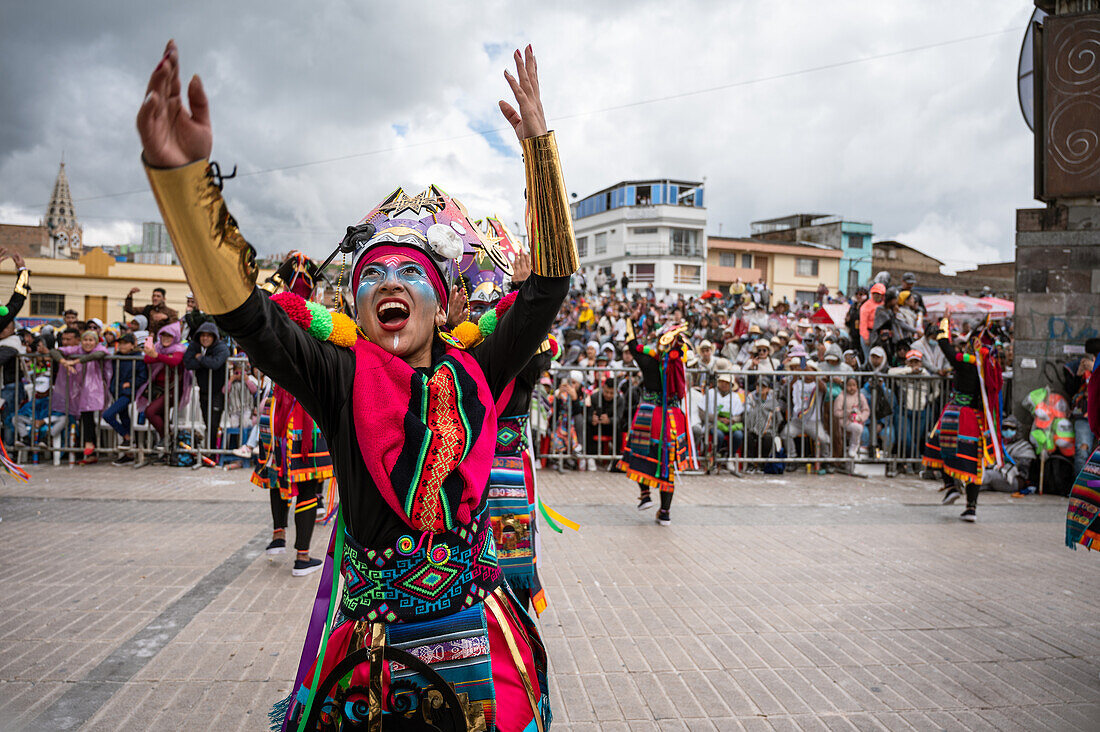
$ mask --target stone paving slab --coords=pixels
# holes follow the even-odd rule
[[[681,481],[670,528],[653,525],[651,513],[634,510],[635,487],[619,474],[543,470],[539,473],[544,500],[583,525],[579,533],[543,533],[543,577],[551,605],[539,621],[550,656],[555,730],[773,730],[1100,729],[1100,556],[1063,547],[1065,499],[983,494],[976,526],[958,521],[959,507],[940,507],[935,484],[910,477],[879,481],[836,476],[692,476]],[[255,553],[271,526],[266,497],[241,471],[47,466],[35,468],[33,483],[0,486],[0,729],[265,729],[269,704],[288,693],[318,576],[291,578],[287,556],[274,561]],[[157,632],[166,618],[178,623],[163,638]]]

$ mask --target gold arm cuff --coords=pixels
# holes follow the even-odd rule
[[[277,273],[270,277],[261,284],[259,285],[260,289],[270,294],[274,294],[282,289],[283,282]]]
[[[254,250],[242,236],[211,176],[208,161],[202,160],[177,168],[161,169],[144,166],[165,224],[190,285],[202,310],[215,315],[232,311],[243,303],[253,291],[257,275]]]
[[[25,297],[29,297],[30,293],[29,284],[29,270],[24,267],[18,271],[14,291],[15,292],[24,296]]]
[[[527,224],[532,261],[532,272],[548,277],[568,277],[578,269],[578,258],[570,210],[554,133],[547,134],[522,140],[525,165],[527,209]]]

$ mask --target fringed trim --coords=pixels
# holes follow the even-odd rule
[[[628,478],[649,488],[656,488],[663,492],[673,492],[674,488],[674,483],[669,481],[664,481],[632,469],[624,463],[620,462],[620,468],[626,472]]]
[[[965,484],[969,483],[981,485],[982,481],[982,475],[980,471],[977,475],[968,473],[943,465],[941,468],[945,474]]]
[[[509,573],[507,568],[502,569],[509,585],[513,588],[521,588],[527,590],[531,590],[534,579],[534,572],[525,568],[523,572]]]
[[[326,480],[333,477],[333,470],[331,466],[326,466],[322,467],[313,467],[289,471],[287,478],[290,482],[295,483],[305,482],[311,480]]]
[[[268,715],[270,724],[268,729],[274,732],[279,732],[282,728],[290,708],[293,698],[293,691],[288,696],[275,703]]]

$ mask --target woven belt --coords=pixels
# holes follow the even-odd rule
[[[647,402],[659,407],[662,401],[662,396],[660,392],[656,392],[645,390],[643,390],[641,397],[642,401]],[[674,396],[669,396],[667,399],[667,406],[670,407],[678,408],[680,404],[679,398]]]
[[[389,622],[424,620],[446,616],[483,601],[502,581],[488,511],[486,510],[468,525],[434,535],[425,532],[419,539],[411,535],[402,536],[394,547],[381,550],[365,550],[346,533],[341,569],[345,584],[341,600],[341,610],[345,616],[361,620]]]

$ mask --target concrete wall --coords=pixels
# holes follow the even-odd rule
[[[815,293],[820,283],[836,282],[840,267],[840,260],[836,258],[824,258],[809,252],[803,256],[799,254],[797,258],[813,258],[818,260],[818,275],[814,277],[801,277],[796,274],[796,256],[792,255],[779,255],[774,258],[774,264],[772,282],[773,302],[784,298],[793,303],[796,299],[796,291],[806,291]]]
[[[1049,383],[1048,372],[1059,368],[1068,360],[1073,359],[1088,339],[1100,337],[1100,207],[1088,207],[1018,210],[1016,245],[1016,299],[1014,377],[1014,411],[1020,418],[1027,414],[1018,406],[1021,398],[1031,390]]]
[[[148,304],[154,287],[163,287],[167,293],[166,299],[169,306],[181,313],[185,312],[186,296],[191,289],[181,267],[177,265],[159,265],[115,262],[100,250],[94,248],[78,259],[27,258],[26,264],[31,273],[30,284],[32,294],[60,294],[64,296],[64,307],[76,310],[79,318],[86,319],[85,307],[86,297],[106,297],[106,321],[113,322],[123,319],[122,304],[131,287],[139,287],[141,291],[134,296],[135,307]],[[0,267],[0,301],[5,302],[15,284],[14,264],[8,259]],[[29,300],[18,316],[26,318],[34,317]],[[272,274],[273,270],[261,270],[260,280]]]

